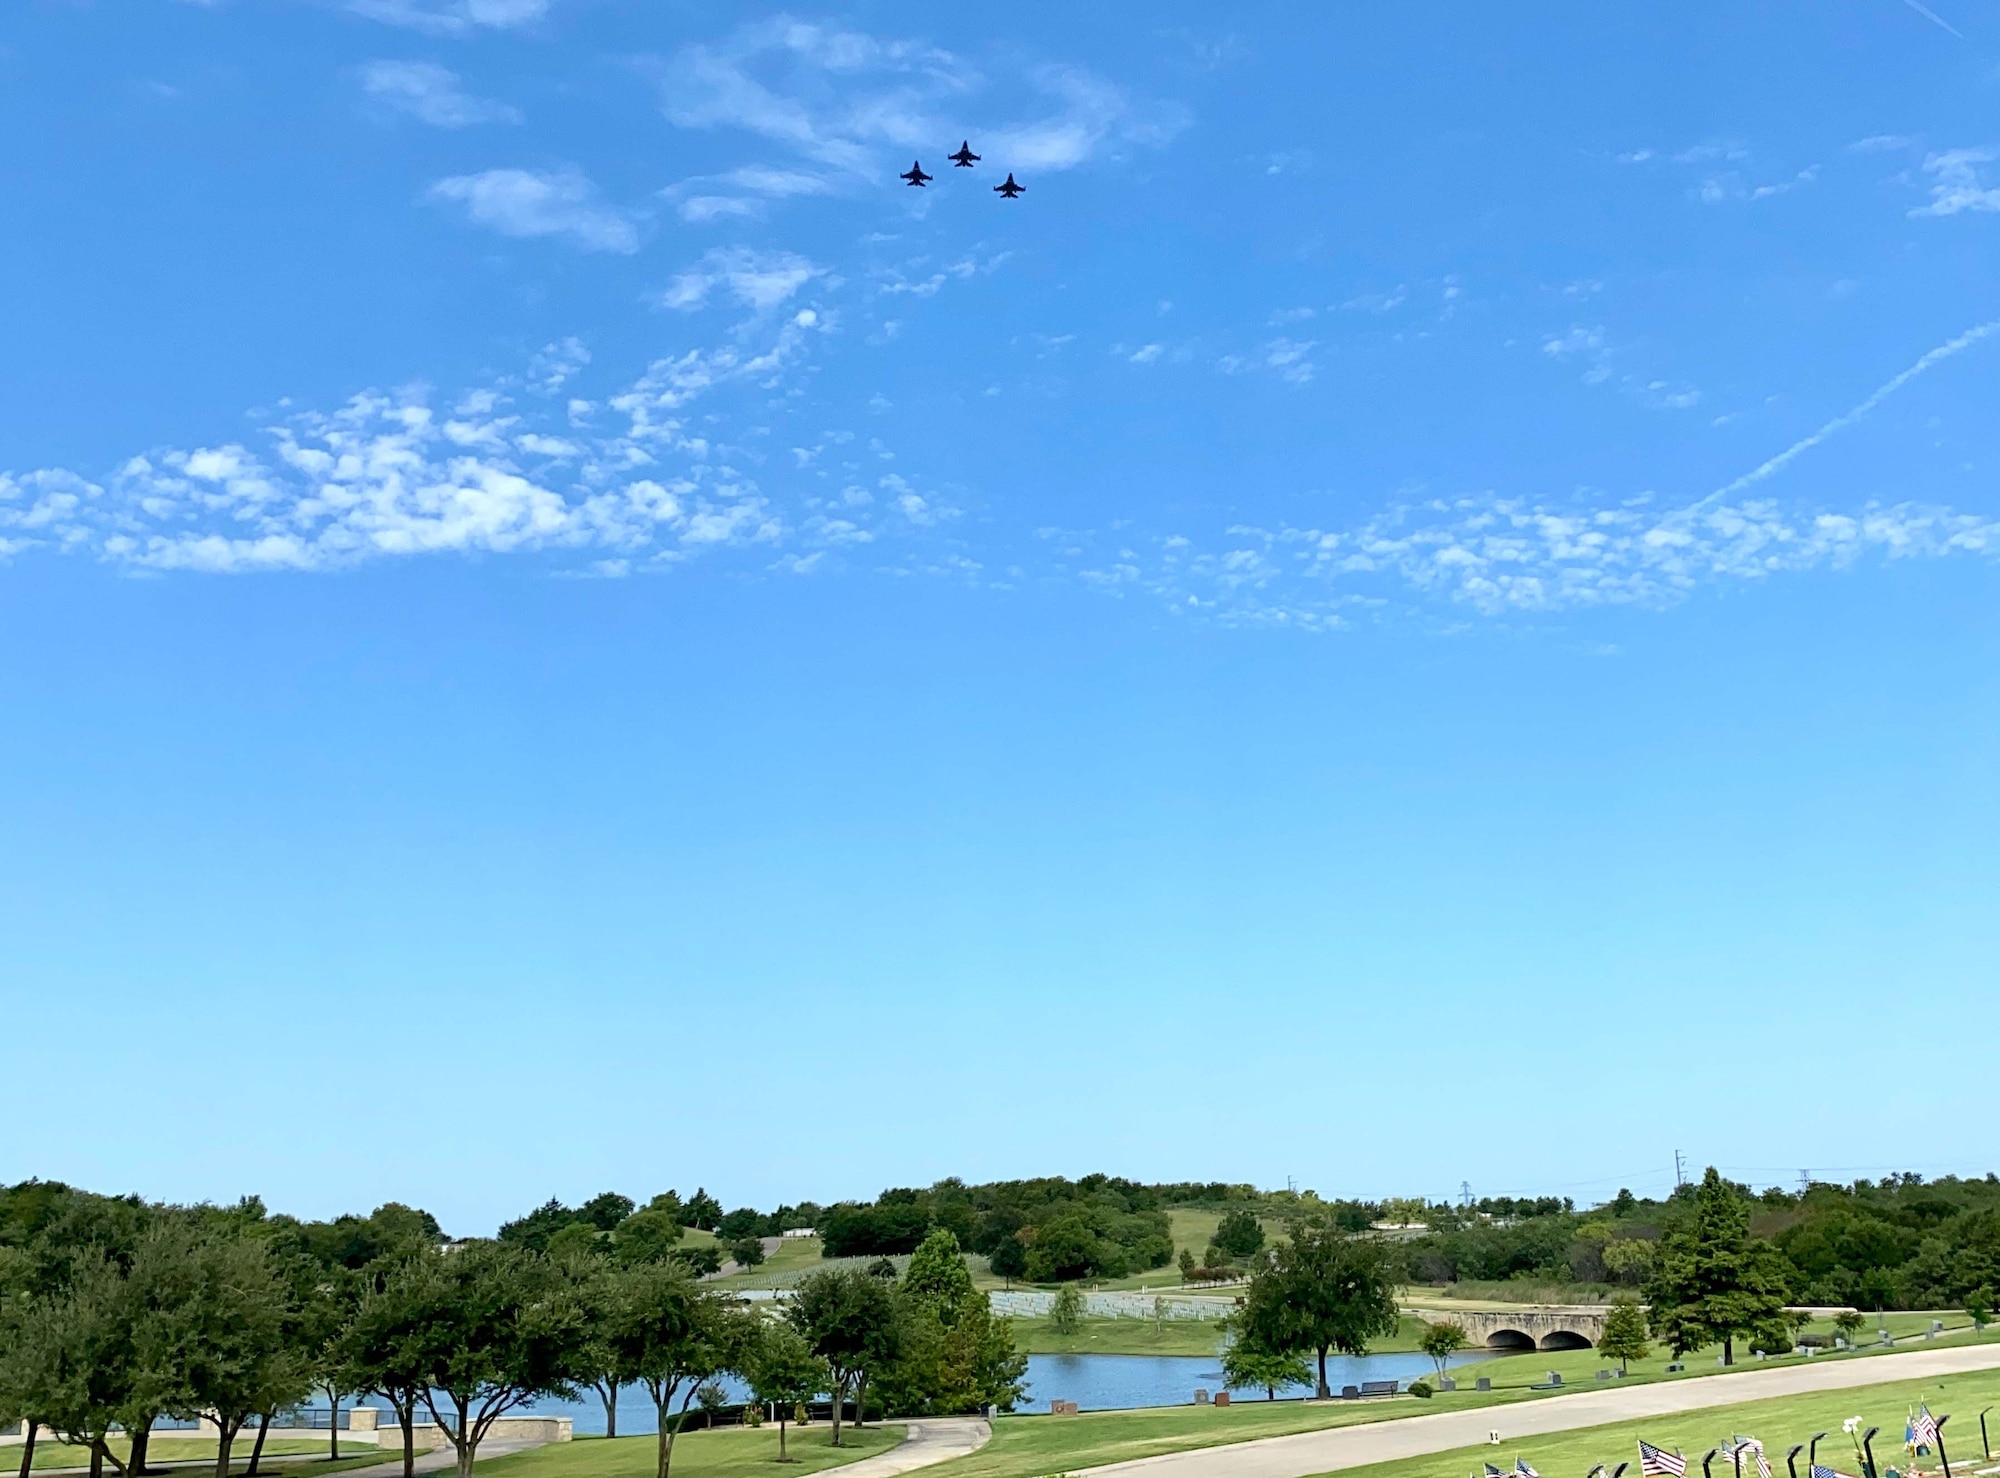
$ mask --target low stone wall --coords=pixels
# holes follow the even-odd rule
[[[1169,1320],[1215,1320],[1229,1314],[1235,1305],[1231,1297],[1178,1294],[1156,1294],[1129,1292],[1087,1292],[1082,1295],[1085,1314],[1096,1317],[1152,1319],[1162,1314]],[[1045,1317],[1052,1309],[1056,1294],[1040,1290],[996,1290],[989,1294],[990,1309],[996,1316]]]

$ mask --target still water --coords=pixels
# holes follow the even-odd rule
[[[1016,1411],[1046,1413],[1053,1399],[1074,1400],[1082,1409],[1126,1409],[1191,1403],[1197,1387],[1213,1392],[1222,1388],[1220,1361],[1216,1356],[1143,1356],[1084,1354],[1029,1356],[1026,1392]],[[1335,1393],[1345,1384],[1392,1379],[1407,1381],[1434,1371],[1428,1358],[1416,1352],[1328,1358],[1328,1380]],[[577,1434],[603,1434],[605,1425],[602,1403],[593,1395],[579,1402],[541,1401],[529,1408],[536,1414],[572,1416]],[[620,1394],[617,1428],[622,1436],[656,1431],[655,1412],[643,1387],[633,1386]],[[730,1402],[747,1399],[738,1381],[722,1381]],[[1280,1388],[1279,1397],[1311,1395],[1307,1387]],[[1236,1400],[1264,1399],[1263,1391],[1236,1392]]]
[[[1087,1355],[1030,1355],[1026,1397],[1015,1409],[1026,1412],[1048,1412],[1051,1399],[1074,1401],[1084,1410],[1140,1408],[1191,1403],[1196,1389],[1221,1390],[1223,1381],[1219,1357]],[[1393,1379],[1406,1381],[1435,1372],[1431,1361],[1418,1352],[1328,1358],[1327,1380],[1336,1394],[1344,1384]],[[1311,1395],[1310,1387],[1299,1386],[1278,1389],[1279,1397]],[[1233,1393],[1232,1400],[1265,1399],[1263,1390]]]

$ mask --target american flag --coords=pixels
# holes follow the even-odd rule
[[[1815,1463],[1810,1466],[1810,1478],[1840,1478],[1833,1468]]]
[[[1737,1437],[1736,1446],[1753,1454],[1760,1478],[1772,1478],[1772,1471],[1761,1442],[1753,1437]]]
[[[1540,1478],[1539,1472],[1518,1455],[1515,1467],[1515,1474],[1520,1478]]]
[[[1483,1464],[1484,1470],[1484,1478],[1505,1478],[1502,1470],[1489,1463]]]
[[[1938,1424],[1925,1405],[1920,1405],[1918,1413],[1910,1428],[1910,1440],[1914,1446],[1936,1448],[1938,1444]]]
[[[1669,1453],[1641,1440],[1637,1443],[1639,1451],[1641,1471],[1645,1478],[1686,1478],[1687,1460],[1677,1452]]]

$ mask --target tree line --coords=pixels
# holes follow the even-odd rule
[[[821,1269],[804,1280],[781,1310],[757,1308],[702,1280],[665,1238],[645,1257],[636,1238],[604,1246],[561,1235],[447,1241],[433,1218],[399,1204],[322,1223],[271,1215],[254,1199],[230,1207],[157,1205],[33,1182],[0,1192],[0,1423],[31,1423],[21,1473],[28,1474],[41,1430],[88,1451],[93,1478],[147,1475],[149,1434],[158,1420],[207,1418],[217,1430],[216,1478],[226,1478],[236,1444],[253,1429],[252,1474],[273,1421],[316,1396],[333,1410],[336,1457],[341,1403],[372,1395],[394,1410],[406,1476],[414,1471],[416,1425],[433,1423],[452,1447],[463,1478],[497,1421],[540,1397],[598,1392],[613,1436],[620,1389],[643,1388],[658,1418],[656,1478],[668,1478],[675,1439],[694,1401],[719,1402],[718,1378],[738,1376],[784,1423],[798,1404],[829,1395],[838,1445],[843,1414],[934,1414],[1013,1404],[1027,1363],[974,1287],[958,1242],[947,1229],[933,1229],[899,1279],[893,1264]]]
[[[1756,1236],[1775,1253],[1774,1271],[1796,1302],[1870,1309],[1960,1307],[1982,1299],[1990,1306],[2000,1288],[2000,1177],[1926,1179],[1914,1173],[1842,1184],[1812,1182],[1796,1193],[1774,1188],[1762,1191],[1721,1180]],[[1418,1205],[1411,1217],[1427,1230],[1403,1245],[1409,1281],[1439,1285],[1472,1280],[1550,1281],[1640,1289],[1653,1279],[1661,1247],[1674,1228],[1694,1213],[1701,1185],[1689,1182],[1664,1200],[1646,1200],[1624,1189],[1604,1205],[1580,1211],[1566,1201],[1483,1201],[1474,1206]]]

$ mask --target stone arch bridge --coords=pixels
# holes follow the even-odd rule
[[[1406,1308],[1405,1312],[1429,1322],[1452,1322],[1464,1329],[1471,1344],[1498,1351],[1553,1351],[1594,1347],[1602,1333],[1607,1310],[1600,1306],[1539,1305],[1500,1310]]]

